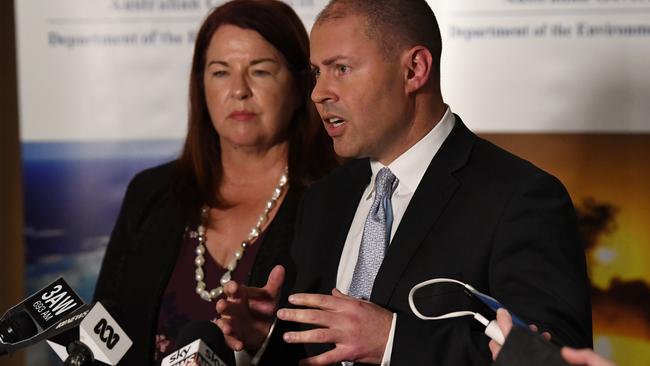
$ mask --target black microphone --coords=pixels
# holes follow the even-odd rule
[[[84,302],[61,277],[5,312],[0,321],[0,356],[43,340],[61,321],[66,319],[84,306]]]
[[[185,325],[179,333],[176,343],[183,346],[170,354],[162,360],[161,366],[199,365],[216,366],[234,366],[236,365],[233,351],[226,346],[223,334],[217,326],[211,322],[206,320],[193,321]]]
[[[0,340],[4,343],[15,343],[22,340],[27,339],[37,334],[38,330],[34,322],[28,314],[24,312],[19,312],[5,320],[0,327]]]

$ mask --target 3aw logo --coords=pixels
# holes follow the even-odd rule
[[[119,334],[115,332],[114,328],[108,324],[108,322],[105,318],[101,318],[99,322],[95,325],[94,330],[95,334],[97,334],[102,342],[104,342],[109,350],[112,350],[116,346],[120,339]]]

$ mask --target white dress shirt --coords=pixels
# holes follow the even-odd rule
[[[390,241],[391,241],[412,198],[423,176],[431,161],[455,125],[455,117],[448,107],[442,118],[428,134],[387,166],[400,181],[392,195],[393,220]],[[371,160],[372,177],[362,196],[346,238],[338,268],[336,287],[342,292],[347,294],[351,283],[359,252],[365,222],[371,208],[375,193],[374,186],[375,178],[380,169],[384,167],[380,162]],[[394,312],[391,328],[382,359],[381,365],[386,366],[390,364],[396,321],[396,316]]]

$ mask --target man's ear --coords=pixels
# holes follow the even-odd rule
[[[432,70],[432,64],[433,58],[431,52],[426,47],[420,46],[415,46],[404,52],[402,58],[402,64],[405,68],[405,91],[409,94],[417,91],[423,87],[429,80]]]

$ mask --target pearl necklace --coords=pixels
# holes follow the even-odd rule
[[[201,224],[197,227],[198,237],[198,244],[195,251],[196,255],[194,262],[196,267],[195,271],[196,289],[196,293],[205,301],[210,302],[222,294],[224,285],[231,280],[232,273],[237,267],[238,263],[243,257],[246,248],[258,238],[261,232],[262,227],[267,220],[270,212],[276,204],[278,199],[282,196],[284,190],[288,182],[288,169],[286,166],[270,199],[266,202],[265,209],[259,217],[257,223],[251,230],[246,240],[243,241],[240,246],[235,252],[232,259],[227,265],[227,270],[221,278],[219,286],[208,291],[204,279],[204,275],[203,266],[205,262],[204,255],[206,251],[205,245],[207,240],[206,233],[206,229],[209,218],[209,206],[205,205],[201,207]]]

